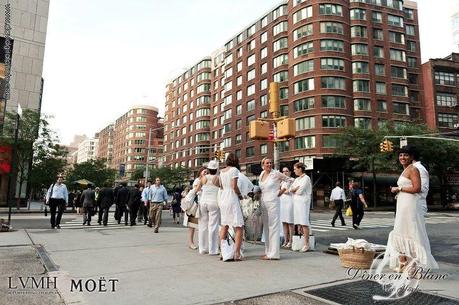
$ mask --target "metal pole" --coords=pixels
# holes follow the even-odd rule
[[[274,169],[280,170],[280,166],[279,151],[279,146],[277,140],[277,134],[276,123],[273,123],[274,141],[273,161],[274,165]],[[275,115],[273,116],[278,116],[276,115]]]
[[[145,179],[145,185],[149,177],[149,168],[150,150],[151,140],[152,128],[150,128],[149,131],[149,135],[147,147],[147,158],[146,162]]]
[[[12,189],[13,189],[12,185],[13,179],[12,180],[15,170],[17,161],[16,159],[16,155],[18,136],[20,120],[20,116],[18,112],[17,116],[17,120],[15,134],[14,142],[12,150],[12,166],[10,174],[9,172],[8,183],[7,194],[7,198],[6,200],[9,208],[8,215],[8,223],[11,227],[11,218],[12,208],[11,201]]]

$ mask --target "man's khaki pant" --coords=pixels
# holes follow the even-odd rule
[[[161,224],[161,216],[163,207],[162,203],[151,202],[149,214],[150,218],[150,220],[156,231],[159,228]]]

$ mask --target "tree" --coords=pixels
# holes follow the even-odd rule
[[[33,156],[33,144],[40,135],[50,133],[47,122],[45,117],[41,117],[37,111],[29,109],[25,109],[22,114],[19,121],[18,139],[16,149],[16,172],[11,174],[16,175],[19,186],[18,195],[18,208],[19,206],[23,185],[27,178],[28,172],[30,169]],[[2,137],[0,141],[3,144],[14,145],[14,136],[16,129],[16,121],[17,114],[12,112],[7,112],[5,115],[5,123]]]
[[[438,132],[430,129],[422,125],[408,124],[399,124],[396,126],[385,126],[376,130],[361,129],[352,127],[343,129],[341,133],[335,137],[339,144],[336,150],[336,154],[353,157],[358,159],[356,168],[366,171],[371,171],[373,179],[373,200],[375,205],[377,200],[376,191],[376,174],[379,172],[385,172],[400,173],[400,168],[396,149],[391,153],[381,153],[379,145],[383,140],[385,136],[420,136],[428,134],[434,134]],[[459,159],[450,157],[459,155],[459,144],[455,142],[425,139],[415,139],[409,138],[408,141],[410,145],[416,146],[420,153],[422,163],[426,165],[429,170],[431,176],[435,176],[439,178],[442,197],[444,197],[446,184],[446,174],[449,169],[454,168],[459,168]],[[395,147],[399,147],[399,139],[389,139],[394,143]],[[447,201],[442,198],[443,203]]]
[[[74,165],[66,174],[66,179],[67,183],[71,183],[77,180],[86,179],[92,182],[97,186],[101,186],[105,183],[114,183],[115,178],[116,174],[116,170],[106,167],[106,159],[93,159]]]
[[[149,175],[148,179],[154,180],[156,177],[160,177],[162,183],[167,189],[171,190],[184,184],[187,184],[191,173],[191,171],[189,168],[181,167],[176,168],[164,167],[159,168],[154,168],[149,171]],[[139,168],[133,174],[132,178],[136,180],[144,178],[144,168]]]

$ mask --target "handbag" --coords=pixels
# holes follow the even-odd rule
[[[301,250],[304,246],[304,239],[303,235],[293,235],[292,242],[292,249],[293,251],[297,251]],[[309,235],[309,248],[310,250],[314,250],[315,248],[315,236],[313,235]]]
[[[222,260],[225,261],[233,260],[234,258],[235,246],[234,241],[231,235],[229,233],[226,239],[221,241],[220,248],[221,248]]]
[[[50,196],[48,200],[47,201],[45,196],[45,205],[48,206],[49,206],[49,202],[51,199],[53,194],[54,188],[55,183],[53,183],[51,187],[51,192]]]
[[[349,217],[353,215],[351,207],[349,206],[346,210],[346,211],[345,215]]]
[[[192,207],[195,203],[196,191],[193,189],[189,191],[181,201],[181,209],[188,214],[190,214],[190,212],[189,212]],[[197,208],[197,204],[196,202],[196,207],[194,207],[192,208]]]

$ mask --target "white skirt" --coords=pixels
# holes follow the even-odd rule
[[[294,222],[294,214],[293,199],[291,195],[282,195],[280,198],[280,219],[282,223],[286,223],[293,224]]]
[[[309,218],[310,206],[310,198],[307,198],[307,196],[297,195],[293,195],[294,218],[294,224],[297,225],[301,225],[310,226]]]

